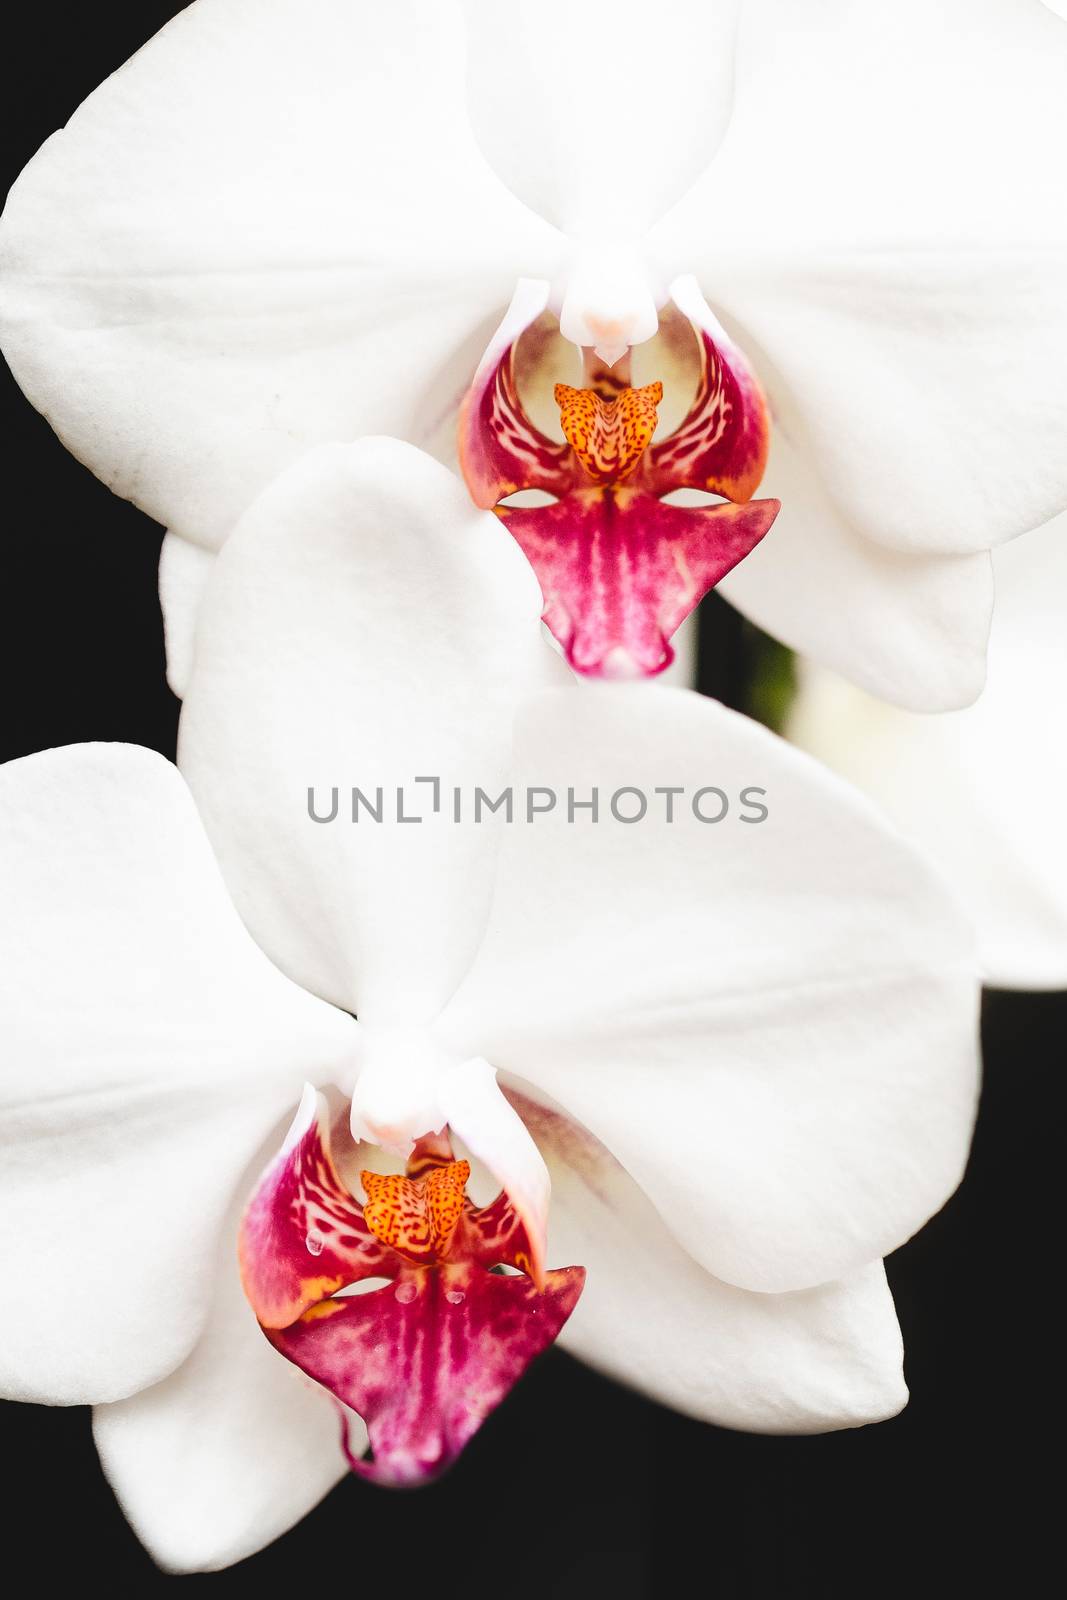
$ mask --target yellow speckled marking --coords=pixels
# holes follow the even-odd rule
[[[367,1201],[364,1208],[364,1219],[375,1236],[385,1244],[410,1258],[426,1260],[446,1256],[463,1209],[465,1185],[470,1175],[469,1162],[454,1161],[433,1169],[423,1178],[412,1179],[401,1175],[380,1175],[366,1170],[360,1174]]]
[[[663,396],[663,384],[658,381],[638,389],[624,388],[614,400],[606,400],[593,389],[580,389],[557,383],[553,394],[559,407],[563,432],[585,468],[595,478],[618,482],[632,471],[651,441],[657,422],[657,407]]]

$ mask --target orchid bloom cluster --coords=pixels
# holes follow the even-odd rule
[[[446,469],[405,444],[384,439],[313,451],[260,495],[225,545],[205,596],[175,769],[154,754],[124,746],[77,746],[13,762],[0,778],[4,825],[6,1019],[22,1070],[4,1083],[4,1390],[23,1399],[94,1403],[100,1456],[128,1517],[159,1561],[175,1570],[223,1566],[262,1546],[309,1509],[348,1467],[379,1482],[411,1484],[443,1470],[537,1352],[553,1341],[693,1416],[755,1431],[821,1431],[884,1418],[905,1403],[899,1333],[880,1258],[910,1236],[955,1188],[966,1159],[977,1086],[976,989],[968,928],[934,876],[863,800],[809,759],[754,723],[684,689],[577,682],[540,633],[541,592],[521,553]],[[702,823],[691,805],[652,809],[638,826],[604,811],[453,819],[446,806],[419,825],[309,820],[304,785],[411,784],[413,752],[452,788],[618,792],[759,786],[769,815]],[[42,1230],[53,1240],[65,1309],[45,1322],[16,1314]]]
[[[0,232],[0,335],[17,380],[81,461],[167,526],[160,576],[171,682],[183,698],[177,767],[128,746],[81,746],[13,762],[0,777],[5,827],[5,1028],[21,1069],[4,1080],[5,1393],[95,1407],[100,1456],[128,1517],[160,1563],[180,1571],[226,1566],[284,1532],[346,1471],[382,1484],[424,1483],[448,1466],[534,1358],[553,1342],[697,1418],[760,1431],[819,1431],[889,1417],[905,1402],[899,1333],[881,1262],[945,1201],[965,1166],[977,1090],[976,967],[968,923],[937,876],[855,791],[765,730],[692,693],[639,682],[670,665],[673,633],[710,587],[867,689],[926,710],[965,704],[981,687],[991,595],[989,548],[1044,521],[1066,503],[1067,292],[1056,164],[1032,158],[1062,131],[1063,25],[1035,0],[906,0],[889,12],[852,0],[667,5],[651,35],[636,4],[427,0],[196,0],[81,107],[14,185]],[[65,1311],[43,1325],[16,1314],[42,1226],[56,1242]],[[397,817],[315,816],[308,794],[396,793]],[[621,108],[616,151],[586,112],[592,70]],[[672,796],[759,794],[756,814],[710,816]],[[568,801],[514,816],[496,797],[539,789]],[[430,784],[434,802],[412,827],[398,797]],[[440,801],[463,791],[494,798],[481,813]],[[989,191],[998,192],[998,250],[988,250]]]

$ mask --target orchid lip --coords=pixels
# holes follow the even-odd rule
[[[652,324],[627,307],[642,304],[636,276],[622,271],[621,281],[596,297],[585,282],[582,315],[574,311],[579,289],[569,290],[560,313],[560,333],[582,345],[583,386],[556,385],[564,442],[555,442],[530,421],[519,393],[514,356],[520,337],[545,310],[547,293],[527,279],[521,282],[460,410],[459,461],[474,503],[495,511],[521,547],[539,579],[544,600],[543,618],[576,672],[608,678],[656,675],[674,659],[669,639],[693,608],[767,534],[780,507],[776,500],[753,500],[767,460],[769,424],[766,402],[747,360],[721,326],[691,277],[679,277],[670,285],[670,300],[689,322],[697,342],[701,371],[695,398],[681,423],[665,438],[655,438],[662,383],[631,388],[629,351],[656,331],[657,312],[650,300]],[[722,497],[715,505],[678,507],[666,498],[679,489],[696,489]],[[506,503],[525,490],[552,496],[552,503],[536,506]]]
[[[357,1474],[396,1486],[426,1482],[447,1467],[532,1361],[553,1342],[581,1295],[585,1270],[574,1266],[533,1276],[534,1250],[522,1219],[503,1191],[489,1206],[477,1207],[466,1194],[470,1163],[455,1159],[447,1131],[417,1139],[402,1175],[361,1171],[362,1203],[343,1179],[334,1160],[330,1112],[323,1094],[307,1090],[289,1135],[250,1199],[240,1229],[239,1254],[245,1294],[272,1346],[366,1422],[373,1460],[355,1459],[344,1427],[341,1446]],[[384,1286],[351,1296],[340,1291],[369,1278],[386,1278]],[[518,1271],[505,1275],[491,1270],[503,1264]]]

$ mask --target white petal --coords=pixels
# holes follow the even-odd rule
[[[860,797],[761,728],[692,693],[655,687],[583,689],[539,698],[518,725],[515,783],[556,789],[557,809],[509,830],[502,850],[489,929],[471,973],[441,1019],[441,1035],[458,1051],[480,1052],[497,1067],[539,1087],[598,1136],[647,1192],[677,1238],[708,1271],[742,1287],[771,1291],[802,1288],[848,1274],[906,1239],[956,1187],[965,1160],[976,1094],[976,989],[966,925],[939,883]],[[649,806],[643,823],[614,822],[609,801],[624,785],[641,790]],[[599,790],[600,822],[581,812],[568,822],[568,786],[584,801]],[[730,808],[721,823],[696,821],[692,801],[711,819],[723,811],[712,785],[722,788]],[[671,824],[658,785],[683,787]],[[640,803],[629,793],[617,809],[633,817]],[[769,813],[763,822],[746,821],[759,801]]]
[[[242,1293],[236,1266],[235,1217],[231,1217],[216,1267],[218,1287],[207,1327],[195,1350],[171,1377],[130,1399],[96,1408],[94,1434],[104,1470],[132,1526],[158,1563],[170,1572],[215,1571],[248,1557],[295,1525],[345,1474],[338,1410],[324,1390],[309,1381],[269,1345]],[[362,1423],[348,1413],[354,1448],[359,1451]]]
[[[907,551],[975,551],[1035,527],[1067,503],[1067,213],[1062,203],[1063,152],[1067,138],[1067,31],[1042,5],[1014,0],[903,0],[886,7],[855,0],[757,0],[743,13],[734,117],[715,162],[659,231],[656,246],[698,276],[709,299],[748,332],[774,409],[788,396],[803,407],[809,445],[827,491],[845,519],[879,543]]]
[[[846,522],[827,495],[804,448],[790,440],[784,423],[773,430],[768,469],[760,491],[781,499],[782,508],[768,536],[721,582],[720,591],[760,627],[875,693],[915,710],[946,710],[971,703],[981,691],[985,675],[985,652],[993,601],[993,577],[989,554],[951,556],[910,554],[879,547]]]
[[[512,197],[480,157],[465,114],[463,21],[449,0],[313,0],[197,0],[92,95],[36,157],[11,191],[0,241],[4,350],[19,382],[71,450],[116,491],[180,534],[213,546],[274,474],[312,444],[383,430],[423,440],[459,398],[520,273],[550,275],[561,241]]]
[[[191,674],[197,621],[203,596],[214,566],[214,553],[168,531],[162,542],[159,565],[159,594],[164,623],[168,684],[175,695],[183,698]]]
[[[489,162],[515,194],[567,233],[582,238],[639,234],[685,191],[713,155],[729,118],[738,0],[662,0],[653,14],[642,0],[538,0],[465,0],[468,37],[468,94],[473,131]]]
[[[130,747],[98,745],[58,750],[12,763],[0,774],[3,821],[3,1051],[0,1204],[0,1315],[4,1325],[0,1388],[14,1398],[70,1403],[123,1397],[170,1372],[195,1342],[209,1307],[217,1234],[239,1173],[279,1115],[298,1098],[303,1076],[327,1081],[346,1057],[353,1030],[349,1020],[299,991],[275,970],[246,935],[226,894],[188,793],[173,767],[154,754]],[[28,1285],[47,1283],[57,1291],[47,1313],[28,1296]]]
[[[583,1295],[559,1342],[609,1375],[701,1420],[748,1431],[779,1433],[827,1431],[894,1416],[906,1402],[900,1333],[881,1262],[863,1267],[845,1281],[780,1295],[753,1293],[722,1282],[703,1270],[679,1245],[640,1189],[591,1135],[553,1110],[519,1096],[513,1101],[538,1141],[552,1177],[551,1262],[584,1264],[588,1274]]]
[[[1005,988],[1067,988],[1067,847],[1064,836],[1063,800],[1067,790],[1067,750],[1059,733],[1067,687],[1067,515],[995,553],[997,599],[989,650],[989,679],[985,691],[973,708],[941,717],[918,717],[881,704],[831,675],[806,664],[788,732],[793,740],[870,793],[948,877],[977,924],[982,969],[988,982]]]
[[[201,613],[193,673],[180,730],[180,765],[189,779],[239,907],[258,941],[296,981],[376,1024],[410,1025],[435,1015],[467,967],[484,925],[501,817],[470,821],[474,785],[495,796],[503,785],[515,703],[538,686],[570,676],[540,635],[541,591],[519,550],[492,515],[473,508],[459,479],[414,448],[391,440],[367,440],[355,445],[324,447],[285,474],[251,510],[222,553]],[[378,823],[359,805],[359,822],[352,821],[351,788],[382,805]],[[308,789],[314,789],[318,816],[329,816],[332,790],[337,789],[338,814],[332,823],[309,818]],[[452,822],[453,787],[467,789],[467,821]],[[423,822],[398,822],[397,787],[404,788],[404,814]]]
[[[545,1238],[549,1206],[550,1180],[543,1160],[523,1121],[509,1104],[497,1084],[495,1070],[483,1059],[472,1059],[449,1070],[442,1083],[441,1104],[447,1123],[468,1149],[484,1163],[505,1190],[525,1227],[531,1248],[533,1276],[539,1283],[545,1264]]]
[[[645,342],[656,333],[658,325],[656,288],[640,255],[610,244],[583,248],[565,270],[559,282],[558,312],[562,337],[581,347],[591,347],[606,365],[612,367],[630,347]]]

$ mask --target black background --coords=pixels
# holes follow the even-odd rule
[[[878,1427],[806,1440],[737,1435],[680,1418],[593,1375],[557,1351],[547,1356],[486,1426],[448,1479],[428,1490],[396,1494],[347,1480],[300,1527],[266,1551],[226,1573],[177,1581],[159,1574],[127,1528],[98,1470],[86,1412],[3,1405],[0,1409],[4,1566],[25,1559],[51,1584],[97,1577],[147,1594],[172,1581],[208,1582],[234,1595],[316,1582],[465,1595],[662,1597],[681,1593],[732,1600],[826,1600],[875,1596],[1045,1595],[1060,1575],[1058,1473],[1063,1251],[1052,1208],[1063,1122],[1057,1111],[1067,996],[990,995],[985,1006],[986,1088],[968,1179],[944,1212],[888,1264],[906,1344],[911,1403],[902,1416]],[[173,754],[178,706],[165,687],[155,573],[161,531],[102,487],[61,448],[3,371],[5,545],[3,552],[3,758],[83,739],[127,739]],[[92,88],[180,8],[157,0],[87,5],[70,1],[11,12],[3,24],[5,185]],[[752,658],[750,636],[725,604],[713,598],[702,611],[701,687],[735,704],[745,704]],[[62,1283],[50,1281],[46,1243],[26,1316],[62,1295]],[[643,1284],[633,1281],[633,1316],[641,1316]]]

